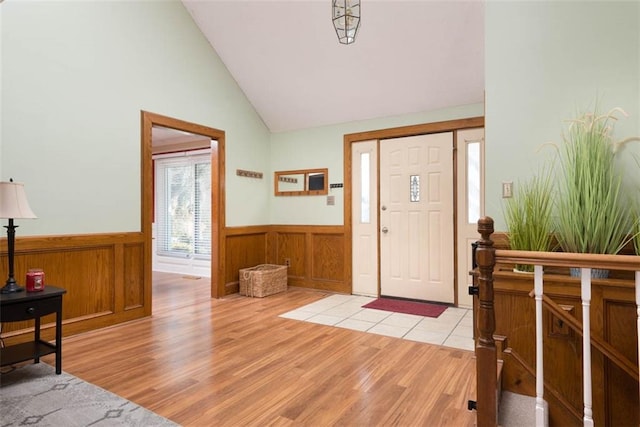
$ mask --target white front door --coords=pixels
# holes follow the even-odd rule
[[[450,303],[454,303],[454,237],[453,224],[454,218],[453,205],[453,132],[422,135],[380,141],[380,277],[381,295]]]

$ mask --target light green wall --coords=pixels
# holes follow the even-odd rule
[[[593,108],[595,100],[599,100],[600,109],[604,111],[621,106],[631,117],[619,121],[616,127],[618,138],[640,134],[640,15],[640,2],[537,2],[512,2],[490,1],[486,4],[485,15],[486,160],[486,213],[496,219],[496,230],[505,230],[502,212],[501,181],[513,181],[530,176],[551,150],[547,148],[539,152],[540,147],[547,142],[560,143],[564,120],[574,117],[577,111]],[[632,166],[632,154],[640,154],[640,149],[637,145],[626,148],[623,154],[625,166]],[[638,179],[637,165],[633,172],[627,167],[628,179]]]
[[[340,124],[291,132],[276,133],[271,136],[271,172],[269,176],[271,188],[273,188],[273,172],[279,170],[291,170],[328,167],[329,171],[329,183],[344,183],[343,170],[343,135],[351,133],[442,121],[481,116],[483,115],[483,104],[469,105],[422,113]],[[327,197],[323,196],[276,197],[271,189],[271,212],[270,219],[272,224],[297,224],[342,225],[344,202],[342,189],[329,190],[329,195],[335,195],[335,205],[327,206]]]
[[[0,20],[2,68],[0,72],[0,178],[25,182],[31,204],[40,219],[20,222],[20,235],[137,231],[140,227],[140,109],[223,129],[227,132],[226,175],[227,225],[280,224],[318,224],[339,225],[343,223],[343,189],[332,190],[337,205],[327,206],[325,197],[273,197],[273,170],[329,167],[329,183],[343,182],[343,134],[355,132],[482,115],[482,104],[405,116],[364,121],[271,135],[179,1],[77,2],[28,2],[5,0],[0,6]],[[544,156],[536,151],[547,141],[559,142],[564,119],[572,117],[577,109],[588,107],[599,96],[603,110],[620,105],[632,116],[618,124],[619,136],[640,135],[640,2],[487,2],[485,14],[487,181],[487,213],[497,218],[497,229],[503,229],[499,183],[529,176]],[[239,178],[234,174],[237,168],[265,172],[265,179]],[[626,164],[640,151],[636,145],[625,150]]]
[[[140,111],[144,110],[226,130],[226,159],[227,225],[263,224],[268,222],[269,181],[236,177],[236,168],[267,172],[270,134],[180,1],[87,1],[33,1],[6,0],[1,5],[2,69],[0,170],[4,181],[10,177],[25,183],[31,206],[40,219],[20,222],[20,235],[140,231]]]

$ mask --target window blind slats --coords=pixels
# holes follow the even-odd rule
[[[209,155],[200,155],[175,158],[156,159],[156,247],[159,255],[187,258],[211,258],[211,245],[210,241],[211,231],[211,201],[210,180],[211,168]]]

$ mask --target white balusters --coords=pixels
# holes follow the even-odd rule
[[[542,315],[543,311],[543,266],[539,265],[534,265],[534,288],[536,316],[536,395],[535,418],[536,427],[545,427],[547,418],[544,409],[544,385],[543,352],[543,319]]]
[[[583,425],[586,427],[593,427],[592,396],[591,356],[590,318],[591,284],[591,268],[581,268],[581,287],[582,307],[583,329],[583,390],[584,410]]]

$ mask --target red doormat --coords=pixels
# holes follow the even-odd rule
[[[446,305],[428,303],[424,302],[418,302],[387,298],[379,298],[363,306],[363,308],[368,308],[388,311],[430,317],[438,317],[447,309]]]

